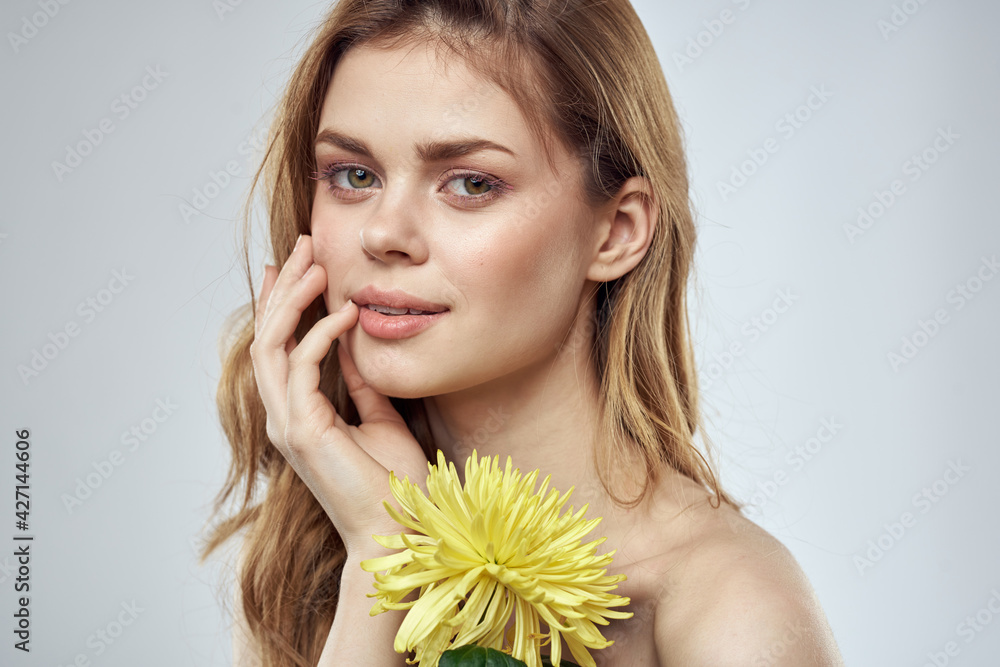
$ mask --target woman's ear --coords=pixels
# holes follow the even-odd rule
[[[645,255],[651,243],[658,215],[658,208],[649,181],[645,177],[635,176],[626,180],[615,197],[599,210],[595,219],[595,255],[586,277],[594,282],[607,282],[625,275],[637,265]]]

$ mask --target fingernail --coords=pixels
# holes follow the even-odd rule
[[[293,250],[298,248],[301,242],[303,235],[299,234],[294,247]]]
[[[337,312],[346,312],[352,304],[352,300],[348,299],[345,303]]]

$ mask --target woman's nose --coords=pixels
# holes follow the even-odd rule
[[[359,230],[359,246],[366,256],[387,263],[408,261],[417,265],[427,260],[427,244],[419,220],[422,207],[414,202],[413,196],[404,191],[406,186],[398,185],[399,189],[394,191],[386,187],[380,195],[380,200]]]

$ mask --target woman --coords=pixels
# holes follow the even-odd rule
[[[591,504],[587,516],[601,516],[602,553],[615,548],[614,568],[628,577],[615,592],[630,598],[634,617],[603,629],[615,646],[596,652],[597,665],[840,665],[831,630],[801,569],[781,544],[741,515],[692,441],[701,421],[684,298],[695,239],[681,136],[660,65],[640,21],[627,1],[437,0],[340,0],[325,21],[294,72],[273,127],[264,167],[275,266],[267,266],[252,320],[248,317],[227,354],[217,402],[234,458],[219,504],[242,490],[242,506],[214,535],[205,555],[243,528],[233,659],[238,665],[403,665],[404,657],[391,649],[404,612],[369,617],[372,578],[358,563],[387,552],[370,537],[400,532],[381,505],[389,495],[389,471],[421,481],[437,448],[461,469],[473,448],[551,477],[553,489],[576,487],[572,502]]]

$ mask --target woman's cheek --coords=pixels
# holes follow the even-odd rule
[[[324,269],[327,279],[327,287],[323,293],[323,299],[328,311],[331,305],[331,297],[336,301],[341,278],[338,267],[342,267],[342,263],[337,260],[331,250],[335,246],[333,241],[322,229],[313,226],[313,261]]]

